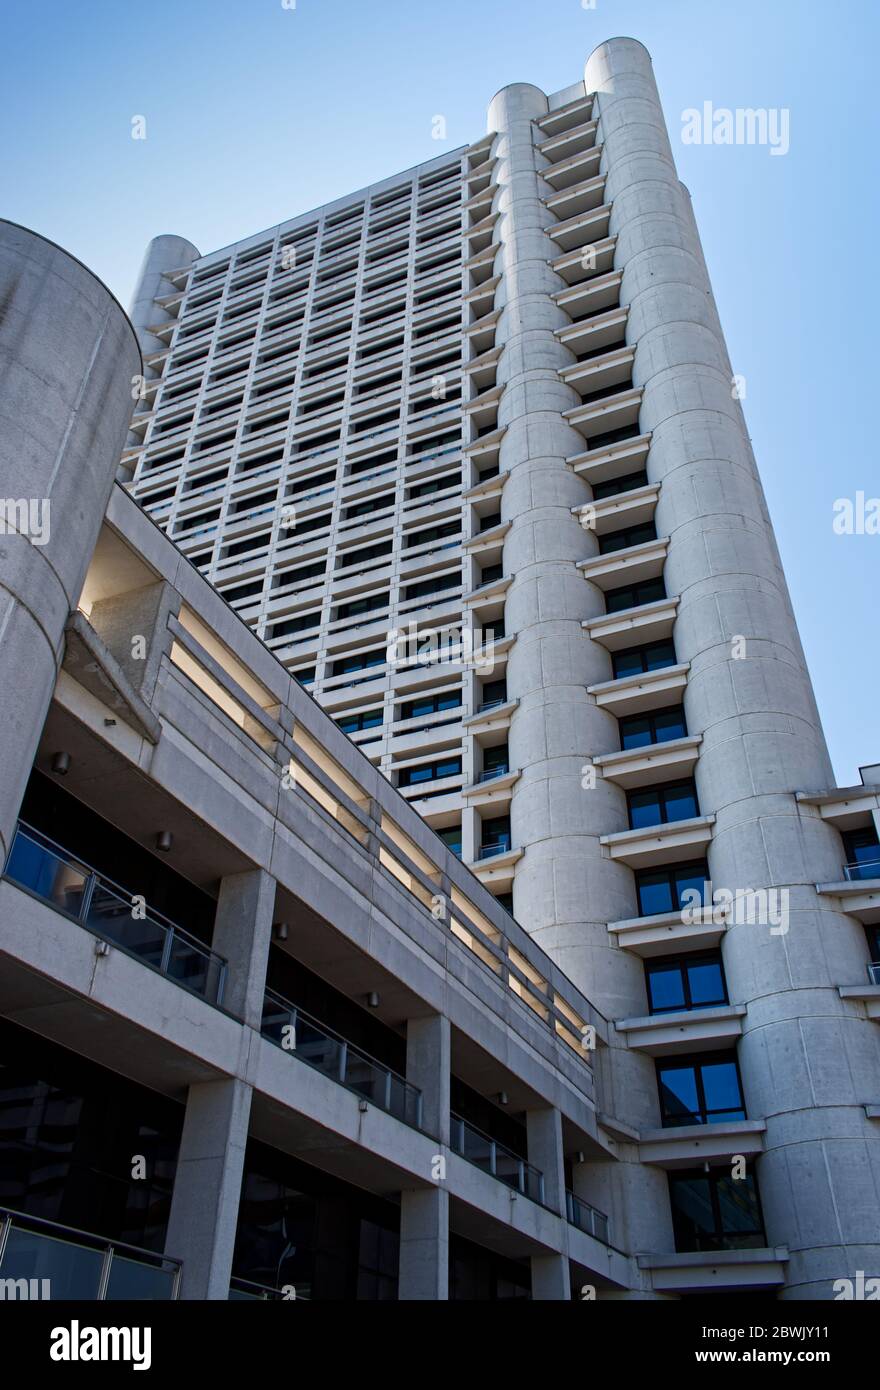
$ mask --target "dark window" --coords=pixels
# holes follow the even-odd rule
[[[265,532],[229,545],[225,551],[225,558],[229,558],[258,549],[268,544],[269,538],[269,533]]]
[[[647,485],[648,481],[647,472],[643,470],[592,485],[593,499],[597,501]]]
[[[705,1172],[701,1170],[669,1173],[669,1187],[675,1237],[676,1251],[680,1253],[764,1248],[766,1242],[758,1190],[755,1175],[749,1170],[743,1179],[735,1180],[725,1168],[718,1168]]]
[[[606,534],[599,537],[599,550],[601,554],[611,553],[657,539],[654,522],[647,522],[611,533]]]
[[[505,703],[507,699],[507,689],[506,678],[484,682],[481,689],[481,699],[479,708],[483,709],[496,704]]]
[[[455,520],[447,523],[407,535],[405,544],[408,549],[455,535],[460,535],[461,528],[460,521]]]
[[[634,749],[685,737],[687,733],[683,707],[673,707],[643,714],[624,717],[619,720],[620,741],[622,750]]]
[[[452,692],[425,697],[407,702],[401,708],[401,718],[405,720],[413,718],[426,716],[443,711],[460,708],[462,703],[460,691],[456,690]]]
[[[402,769],[399,776],[399,786],[404,787],[416,785],[457,775],[461,773],[462,767],[462,758],[456,757]]]
[[[509,765],[508,747],[505,743],[483,749],[483,777],[491,776],[498,776],[508,772]]]
[[[876,831],[873,827],[844,832],[843,836],[847,865],[847,876],[851,879],[866,879],[880,877],[880,844]]]
[[[433,479],[413,486],[407,491],[410,499],[427,496],[455,485],[460,481],[457,473],[437,479]]]
[[[481,845],[484,849],[488,848],[503,849],[508,850],[511,846],[511,829],[509,817],[498,817],[496,818],[483,820],[481,834]]]
[[[338,567],[345,568],[360,564],[389,555],[392,550],[392,541],[377,543],[355,551],[346,552],[340,557]]]
[[[221,595],[228,603],[232,603],[238,600],[252,597],[261,593],[263,588],[263,579],[251,582],[219,591]]]
[[[287,637],[303,632],[316,629],[320,626],[320,611],[303,615],[274,624],[267,629],[267,639],[274,639]]]
[[[281,571],[274,578],[272,588],[276,589],[311,578],[324,576],[326,569],[326,561],[321,561],[300,568]]]
[[[381,709],[374,709],[340,717],[337,721],[339,726],[346,734],[350,734],[374,727],[381,727],[383,723],[383,713]]]
[[[346,602],[337,608],[337,619],[342,620],[370,613],[386,608],[389,602],[388,594],[384,593]]]
[[[314,667],[310,668],[303,668],[292,673],[299,683],[304,687],[314,683],[316,671]]]
[[[689,819],[700,815],[694,782],[682,782],[628,792],[627,798],[630,828],[637,829]]]
[[[657,1070],[662,1122],[664,1127],[679,1127],[700,1124],[722,1123],[746,1120],[746,1114],[737,1061],[734,1053],[713,1053],[701,1058],[658,1061]]]
[[[654,1015],[669,1012],[698,1009],[722,1005],[728,1003],[721,953],[717,952],[695,954],[678,959],[663,958],[647,961],[645,970],[650,1014]]]
[[[386,655],[385,649],[376,649],[368,652],[362,652],[338,659],[334,661],[332,671],[334,676],[351,673],[374,667],[385,665]]]
[[[666,640],[612,653],[612,662],[615,679],[619,679],[632,675],[653,671],[677,664],[675,649],[671,640]]]
[[[158,1252],[163,1251],[185,1107],[33,1033],[2,1020],[0,1024],[0,1166],[3,1172],[3,1203],[19,1212]],[[96,1298],[97,1270],[91,1288],[88,1273],[92,1260],[68,1261],[58,1260],[57,1270],[52,1268],[52,1255],[46,1251],[41,1273],[52,1274],[52,1293],[58,1298]],[[134,1153],[144,1158],[143,1176],[131,1177]],[[3,1274],[14,1274],[7,1259]]]
[[[443,842],[457,857],[461,858],[462,852],[462,830],[460,825],[441,829],[437,832],[440,838]]]
[[[393,505],[394,499],[393,494],[387,494],[380,497],[352,505],[346,508],[346,519],[351,519],[366,515]]]
[[[479,585],[482,586],[500,579],[504,578],[503,564],[499,563],[493,565],[485,566],[482,570],[479,579]]]
[[[509,913],[513,916],[513,896],[511,892],[496,895],[496,901]]]
[[[305,520],[297,520],[285,527],[290,532],[295,532],[297,539],[304,534],[320,530],[329,526],[331,521],[331,513],[328,512],[319,516]]]
[[[662,578],[648,580],[606,591],[606,613],[615,613],[661,600],[666,597],[665,585]]]
[[[646,916],[680,910],[685,905],[684,894],[697,891],[704,900],[709,876],[706,861],[679,865],[663,870],[637,870],[636,877],[640,914]]]
[[[406,587],[404,591],[404,600],[417,599],[461,587],[461,577],[459,573],[453,573],[425,580]]]

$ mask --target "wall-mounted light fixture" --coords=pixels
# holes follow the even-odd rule
[[[157,833],[155,844],[158,851],[166,853],[172,849],[174,840],[173,833],[166,830]]]
[[[59,776],[65,776],[69,770],[71,761],[70,754],[64,751],[60,751],[53,754],[51,761],[51,771]]]

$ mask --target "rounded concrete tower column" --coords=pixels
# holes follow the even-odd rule
[[[175,294],[180,288],[167,278],[169,273],[190,265],[201,255],[196,247],[186,239],[172,234],[163,234],[152,239],[146,249],[131,303],[130,316],[144,357],[166,350],[168,344],[150,330],[172,322],[175,316],[157,302],[159,298]],[[142,436],[135,430],[130,430],[127,441],[128,448],[137,448],[142,442]],[[136,415],[149,414],[153,402],[146,396],[136,407]],[[147,380],[154,380],[161,373],[145,365]],[[130,480],[130,472],[124,468],[119,475],[124,482]]]
[[[201,256],[198,249],[184,237],[164,233],[152,239],[146,249],[131,303],[130,318],[137,334],[144,355],[162,350],[168,345],[147,330],[170,321],[171,315],[154,302],[158,298],[175,293],[177,287],[166,277],[168,273],[189,265]]]
[[[617,722],[588,696],[586,686],[611,678],[610,656],[583,633],[582,620],[605,611],[602,596],[579,572],[576,564],[596,552],[596,538],[583,529],[571,509],[591,500],[588,486],[567,466],[566,459],[584,450],[583,439],[562,416],[581,400],[558,374],[575,359],[554,334],[570,321],[550,296],[566,287],[548,263],[559,253],[545,230],[556,220],[543,201],[552,191],[539,174],[547,162],[537,151],[534,120],[548,112],[547,97],[531,84],[504,87],[489,106],[488,129],[495,132],[496,180],[496,306],[501,312],[495,341],[502,347],[496,380],[503,388],[498,419],[505,432],[500,448],[500,468],[509,473],[502,495],[502,520],[511,523],[504,542],[504,571],[513,580],[506,596],[505,627],[517,639],[509,655],[508,698],[518,701],[509,733],[511,767],[519,772],[511,804],[512,844],[526,852],[517,865],[513,888],[515,916],[588,996],[610,1017],[642,1015],[646,1008],[642,964],[610,941],[607,922],[636,915],[633,874],[603,856],[598,837],[627,827],[625,800],[620,788],[588,772],[592,756],[618,749]],[[629,1162],[583,1165],[598,1184],[583,1193],[610,1212],[617,1244],[644,1251],[672,1248],[665,1175]],[[639,1127],[659,1123],[654,1069],[650,1059],[618,1047],[612,1031],[613,1057],[599,1060],[602,1108]]]
[[[132,407],[131,380],[141,369],[140,353],[130,321],[106,287],[80,263],[51,242],[15,224],[0,221],[0,292],[5,309],[0,319],[0,498],[3,510],[0,532],[0,675],[0,856],[5,860],[63,655],[63,632],[69,613],[77,602],[106,509]]]
[[[785,889],[789,896],[788,930],[734,922],[725,933],[723,952],[731,1002],[748,1005],[738,1050],[749,1118],[767,1120],[766,1153],[757,1166],[769,1245],[788,1245],[791,1254],[784,1297],[832,1298],[832,1280],[880,1268],[880,1137],[863,1109],[880,1076],[880,1032],[857,1005],[840,1000],[837,986],[862,980],[868,951],[860,924],[818,899],[814,884],[840,878],[841,845],[837,832],[795,801],[794,792],[831,787],[833,776],[769,515],[754,460],[686,190],[678,181],[648,54],[634,39],[616,39],[598,48],[587,63],[586,85],[597,97],[612,232],[618,236],[616,265],[623,270],[621,302],[629,305],[628,340],[636,345],[634,384],[644,389],[641,428],[653,432],[647,473],[661,488],[656,517],[658,535],[670,539],[665,575],[668,593],[681,599],[675,630],[677,659],[691,664],[685,704],[689,733],[704,739],[695,775],[701,812],[716,818],[708,862],[714,887],[732,891]]]

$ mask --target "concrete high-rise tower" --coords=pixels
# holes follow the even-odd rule
[[[206,256],[180,236],[159,236],[149,246],[132,313],[146,372],[122,461],[131,494],[401,795],[367,793],[361,759],[340,753],[329,719],[309,725],[306,790],[324,744],[339,775],[330,799],[337,818],[371,816],[368,843],[398,878],[423,871],[422,909],[459,914],[452,931],[559,1035],[585,1033],[591,1066],[590,1123],[581,1128],[533,1075],[517,1106],[550,1209],[589,1213],[590,1233],[626,1262],[599,1279],[600,1297],[684,1296],[708,1288],[771,1290],[786,1298],[832,1298],[835,1281],[880,1271],[880,771],[866,767],[861,787],[837,789],[687,190],[680,184],[647,51],[624,37],[592,53],[583,80],[552,96],[527,83],[505,86],[489,104],[487,134],[470,145]],[[469,1203],[400,1180],[401,1296],[445,1297],[448,1232]],[[423,1090],[435,1135],[472,1159],[448,1090],[482,1044],[450,1041],[448,1019],[422,1018],[409,999],[405,1076]],[[568,1298],[571,1275],[600,1277],[556,1235],[532,1233],[524,1244],[492,1242],[513,1259],[530,1254],[533,1297]],[[406,827],[405,870],[385,833],[402,797],[483,885],[468,906],[464,868],[431,860],[433,837]],[[242,1146],[247,1124],[231,1098],[209,1118]],[[230,887],[216,919],[226,951],[234,941]],[[173,1205],[172,1229],[187,1247],[186,1191]],[[205,614],[185,629],[216,659]],[[335,901],[329,881],[316,886],[310,912]],[[255,697],[242,719],[262,717],[279,702]],[[303,929],[318,974],[330,968]],[[197,1109],[183,1136],[198,1149]],[[273,1134],[271,1109],[258,1125],[261,1141]],[[293,728],[308,703],[296,686]],[[196,577],[172,580],[185,599]]]

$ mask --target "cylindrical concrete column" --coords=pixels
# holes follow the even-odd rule
[[[599,836],[627,828],[625,798],[619,787],[589,773],[591,757],[618,749],[617,722],[587,695],[587,686],[611,678],[610,656],[583,633],[582,620],[604,612],[603,596],[579,573],[576,563],[597,552],[596,537],[582,528],[571,509],[590,500],[589,488],[565,463],[584,449],[583,439],[562,416],[581,400],[558,374],[575,359],[554,334],[569,321],[550,296],[566,287],[549,263],[559,252],[546,231],[556,220],[543,201],[553,192],[540,176],[547,162],[537,151],[534,121],[548,111],[547,97],[537,88],[522,83],[502,89],[489,106],[488,128],[499,133],[494,143],[497,212],[495,273],[501,276],[495,302],[501,313],[495,339],[502,348],[497,378],[503,389],[498,424],[507,428],[500,447],[500,467],[509,474],[502,496],[502,519],[511,523],[504,542],[504,570],[513,579],[506,597],[505,630],[517,636],[508,663],[508,695],[519,702],[509,733],[511,766],[520,773],[511,802],[512,845],[525,850],[513,884],[515,916],[589,997],[610,1017],[629,1017],[646,1012],[642,965],[610,941],[607,922],[637,915],[632,873],[602,855]],[[659,1171],[636,1167],[635,1185],[652,1190],[649,1201],[615,1201],[612,1216],[620,1240],[642,1251],[669,1248],[671,1240],[665,1179]],[[654,1067],[649,1059],[615,1046],[615,1066],[607,1069],[604,1107],[648,1128],[659,1123]]]
[[[130,322],[110,292],[88,269],[51,242],[15,224],[0,221],[0,293],[5,308],[0,318],[0,599],[0,763],[4,769],[0,797],[0,854],[4,860],[58,674],[65,623],[79,596],[105,512],[132,407],[130,381],[141,369],[140,353]]]
[[[191,242],[177,235],[163,234],[152,239],[147,247],[136,284],[130,310],[130,315],[144,358],[166,349],[169,344],[150,330],[173,322],[175,315],[157,301],[162,297],[174,295],[180,288],[167,278],[168,274],[191,265],[201,254]],[[154,398],[149,397],[142,385],[137,414],[148,413],[152,406]],[[135,448],[142,443],[142,436],[137,430],[131,429],[127,442],[129,448]],[[161,372],[145,364],[146,380],[154,380]],[[130,472],[124,467],[120,475],[124,481],[130,480]]]
[[[596,93],[618,269],[623,268],[621,301],[629,306],[628,339],[636,345],[634,384],[644,389],[641,428],[653,432],[647,472],[660,485],[656,531],[670,540],[665,572],[667,592],[680,598],[675,637],[677,660],[691,664],[685,704],[689,733],[703,738],[696,776],[701,812],[717,817],[708,861],[714,886],[736,891],[784,889],[790,896],[788,930],[734,922],[724,937],[724,958],[731,1001],[748,1005],[739,1057],[750,1118],[767,1119],[766,1154],[758,1164],[768,1242],[791,1249],[786,1297],[831,1298],[833,1279],[880,1267],[880,1140],[863,1110],[865,1098],[877,1090],[880,1034],[855,1005],[841,1001],[836,986],[863,978],[866,947],[860,924],[818,900],[814,884],[840,877],[840,838],[814,811],[798,806],[793,793],[833,785],[832,771],[767,508],[754,461],[686,190],[679,184],[648,54],[634,39],[618,39],[598,47],[587,64],[586,88]]]
[[[172,316],[155,302],[158,298],[176,293],[176,286],[166,278],[168,273],[189,265],[199,257],[199,251],[191,242],[177,235],[163,234],[152,239],[147,246],[131,303],[130,316],[144,355],[163,350],[167,345],[148,330],[168,322]]]

